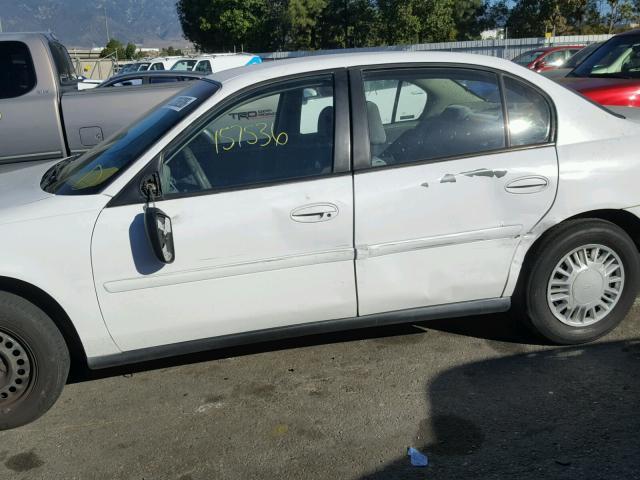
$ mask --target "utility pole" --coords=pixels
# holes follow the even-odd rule
[[[108,21],[106,5],[103,5],[104,10],[105,24],[107,39],[107,44],[110,40],[110,36],[109,34]]]

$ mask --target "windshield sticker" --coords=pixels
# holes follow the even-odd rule
[[[179,112],[186,107],[198,99],[196,97],[186,96],[178,96],[169,101],[163,108],[167,108]]]

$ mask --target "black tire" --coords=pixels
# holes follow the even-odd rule
[[[613,223],[598,219],[576,219],[559,225],[547,233],[534,248],[529,268],[523,272],[525,276],[522,288],[518,295],[524,315],[525,323],[536,332],[553,343],[570,345],[590,342],[604,335],[616,327],[625,317],[634,303],[640,285],[640,258],[637,247],[625,231]],[[619,257],[624,269],[625,279],[618,301],[608,314],[592,325],[584,326],[572,326],[560,321],[553,313],[547,299],[547,288],[552,272],[565,255],[580,247],[591,244],[600,244],[613,250]]]
[[[41,309],[19,296],[0,291],[0,336],[2,340],[0,347],[0,431],[24,425],[35,420],[48,411],[58,398],[67,380],[70,363],[69,352],[65,341],[55,324]]]

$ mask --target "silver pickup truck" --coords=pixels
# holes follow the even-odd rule
[[[66,48],[52,34],[32,33],[1,33],[0,38],[0,164],[23,161],[61,158],[88,150],[162,101],[184,88],[184,82],[163,84],[78,91],[77,87],[78,79]]]

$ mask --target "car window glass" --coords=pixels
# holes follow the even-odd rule
[[[118,86],[136,86],[144,84],[142,78],[131,78],[125,80],[114,83],[108,86],[120,87]]]
[[[427,93],[423,89],[412,83],[404,81],[402,82],[398,96],[397,104],[395,108],[394,122],[402,122],[416,120],[420,117],[427,103]]]
[[[178,77],[170,76],[158,76],[156,77],[150,77],[149,79],[149,83],[155,84],[162,83],[170,83],[178,81],[179,79]]]
[[[50,41],[49,44],[56,70],[58,74],[59,81],[61,85],[66,85],[77,82],[78,79],[72,62],[67,50],[63,45],[57,42]]]
[[[164,70],[164,65],[161,63],[155,63],[148,69],[154,71]]]
[[[207,60],[203,60],[205,61],[201,61],[195,66],[195,71],[205,73],[212,73],[211,65],[209,61]]]
[[[546,65],[553,66],[559,66],[563,64],[566,58],[567,51],[561,50],[553,52],[546,56],[543,60]]]
[[[23,42],[3,41],[0,44],[0,98],[11,98],[18,97],[27,93],[35,87],[36,83],[36,79],[34,67],[28,47]]]
[[[166,154],[161,169],[162,190],[165,195],[180,194],[316,176],[331,173],[333,164],[334,122],[333,80],[331,76],[325,76],[316,79],[285,84],[256,93],[225,110],[179,145]],[[314,103],[310,104],[312,89],[314,93]],[[312,122],[316,123],[315,128],[309,128]]]
[[[521,146],[548,143],[551,139],[551,111],[548,103],[542,95],[527,85],[507,76],[504,81],[509,121],[509,131],[512,146]]]
[[[365,83],[365,97],[367,101],[374,102],[378,107],[382,123],[386,125],[392,122],[393,111],[399,82],[397,79],[381,79],[379,80],[371,80]]]
[[[299,133],[304,134],[314,134],[318,132],[320,115],[328,107],[333,107],[333,88],[329,86],[322,88],[308,88],[303,91],[301,122],[300,126]]]
[[[367,110],[372,166],[379,166],[408,163],[495,150],[505,147],[504,121],[498,80],[496,74],[464,69],[434,69],[374,72],[365,73],[364,82]],[[398,99],[396,122],[389,121],[389,108],[393,112],[394,94],[393,83],[402,85]],[[406,90],[404,104],[400,104],[405,84]]]

